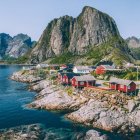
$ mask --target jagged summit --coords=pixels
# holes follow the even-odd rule
[[[30,37],[28,35],[22,34],[23,33],[17,35],[13,37],[12,38],[9,34],[3,33],[1,33],[0,36],[0,59],[2,59],[6,57],[10,57],[17,58],[24,55],[25,54],[29,51],[29,48],[30,50],[33,44],[33,42],[32,42]]]
[[[33,50],[32,49],[30,61],[32,63],[38,63],[47,60],[51,58],[59,57],[65,54],[69,53],[75,56],[84,56],[86,62],[89,62],[94,64],[97,59],[99,61],[103,59],[108,59],[111,61],[122,61],[121,64],[124,61],[131,61],[131,59],[129,55],[129,50],[126,43],[125,42],[121,37],[115,22],[112,17],[94,8],[87,6],[85,6],[80,14],[77,18],[69,17],[71,16],[65,16],[52,20],[48,25],[41,36],[37,44]],[[88,52],[92,52],[91,56],[89,56]],[[100,53],[99,54],[98,59],[96,52]],[[88,58],[90,57],[90,61]],[[77,61],[76,59],[73,61]],[[107,47],[104,46],[109,46]],[[119,56],[122,55],[121,57]]]

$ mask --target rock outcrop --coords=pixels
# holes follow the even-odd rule
[[[17,58],[26,54],[33,46],[35,42],[32,42],[30,37],[27,35],[23,34],[19,34],[13,37],[10,36],[10,35],[3,33],[1,33],[0,36],[0,57],[1,59],[5,57],[10,57]]]
[[[109,137],[106,135],[101,135],[101,133],[95,130],[90,130],[86,132],[86,137],[85,135],[84,140],[109,140]]]
[[[43,80],[37,83],[38,84],[33,85],[31,89],[37,91],[41,91],[38,93],[37,100],[28,105],[31,107],[36,108],[43,108],[49,110],[74,110],[78,108],[83,104],[88,101],[88,99],[82,96],[76,96],[78,95],[73,96],[69,95],[68,94],[65,90],[63,90],[59,87],[55,85],[52,85],[49,81],[45,80]]]
[[[42,80],[42,78],[37,76],[34,76],[32,72],[32,71],[28,73],[24,73],[24,71],[21,71],[13,73],[13,75],[9,78],[11,79],[19,82],[30,83],[38,82],[38,81]]]
[[[54,140],[56,139],[67,140],[71,139],[69,140],[110,140],[110,139],[106,134],[102,134],[96,130],[91,129],[86,132],[81,131],[77,132],[76,132],[72,130],[67,128],[68,129],[60,128],[48,128],[46,129],[44,125],[40,124],[33,124],[29,125],[24,125],[16,127],[14,127],[7,129],[0,129],[0,140]]]
[[[33,124],[35,125],[30,125],[15,127],[13,128],[0,130],[0,140],[30,140],[28,139],[33,140],[41,140],[45,139],[45,131],[44,131],[42,126],[39,124]]]
[[[125,42],[121,37],[118,30],[115,22],[110,16],[95,9],[91,7],[86,6],[85,8],[84,6],[82,13],[76,18],[71,17],[67,16],[61,17],[50,22],[44,31],[34,49],[32,50],[31,55],[30,62],[32,63],[36,63],[44,61],[50,58],[51,58],[63,55],[69,52],[70,53],[74,56],[75,55],[83,55],[87,54],[87,58],[89,56],[87,52],[95,52],[95,55],[91,57],[96,59],[101,60],[105,58],[114,61],[114,57],[119,60],[120,59],[128,61],[130,61],[129,50],[126,43]],[[98,58],[95,58],[97,49],[99,49],[98,52],[99,53]],[[117,51],[118,58],[115,57],[116,51]],[[121,52],[123,54],[120,58],[120,56]],[[108,57],[106,58],[109,54],[109,59]],[[123,59],[122,56],[126,56],[127,57],[123,57]],[[108,48],[105,47],[107,46]]]

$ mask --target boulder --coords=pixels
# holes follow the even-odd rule
[[[135,100],[129,100],[128,103],[128,108],[129,112],[131,112],[135,109],[136,105],[134,101]]]
[[[103,135],[99,132],[95,130],[90,130],[86,132],[86,136],[85,136],[84,140],[109,140],[108,136],[107,135]]]

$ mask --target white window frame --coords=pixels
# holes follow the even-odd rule
[[[124,88],[124,85],[120,85],[120,88]]]
[[[128,88],[126,89],[130,90],[131,89],[130,85],[126,87]]]
[[[83,86],[84,85],[84,81],[81,81],[80,84],[81,85]]]

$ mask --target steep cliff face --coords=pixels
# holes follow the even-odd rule
[[[17,58],[24,55],[25,54],[29,51],[29,48],[30,50],[34,42],[32,42],[30,37],[26,35],[22,34],[19,34],[15,36],[12,38],[10,35],[2,33],[1,35],[0,33],[0,57],[3,58],[6,56],[10,57]]]
[[[80,15],[76,18],[74,26],[74,28],[70,44],[69,50],[74,53],[82,54],[88,51],[88,47],[91,46],[99,45],[109,40],[110,37],[115,36],[119,36],[119,32],[118,31],[115,23],[113,19],[107,15],[93,8],[89,7],[85,7]]]
[[[60,17],[59,19],[55,19],[49,23],[47,27],[44,31],[39,40],[36,46],[32,51],[31,56],[31,63],[36,63],[44,61],[50,58],[58,57],[62,55],[67,53],[71,53],[72,55],[76,55],[78,56],[85,55],[90,51],[97,47],[101,49],[101,52],[103,48],[99,47],[108,42],[110,43],[112,38],[117,38],[116,43],[113,47],[118,49],[125,52],[122,52],[128,54],[128,49],[126,44],[124,43],[122,38],[121,38],[118,30],[114,20],[109,16],[108,15],[97,10],[91,7],[85,6],[87,7],[84,7],[82,12],[77,18],[73,18],[68,16]],[[126,56],[128,61],[130,58]],[[103,59],[101,56],[100,60]],[[107,54],[104,55],[108,55],[108,52]],[[110,51],[112,51],[111,48]]]
[[[31,49],[33,42],[32,42],[30,37],[26,35],[22,34],[17,34],[19,35],[14,36],[12,40],[12,41],[9,42],[8,47],[6,51],[6,55],[8,55],[12,57],[17,58],[20,56],[22,56],[28,52],[29,50],[30,49]]]
[[[32,54],[31,60],[35,63],[40,62],[47,59],[52,57],[57,56],[63,53],[68,49],[70,42],[70,40],[73,28],[74,20],[73,18],[68,16],[65,16],[58,19],[54,19],[53,21],[49,23],[47,27],[44,31],[39,40],[35,48],[33,49]]]

